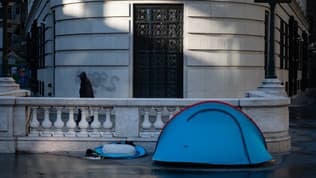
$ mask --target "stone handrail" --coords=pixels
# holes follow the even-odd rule
[[[0,142],[6,143],[6,146],[0,146],[0,152],[28,151],[33,152],[62,151],[80,151],[88,147],[92,147],[102,143],[117,140],[128,140],[138,142],[144,145],[148,149],[152,151],[161,130],[166,122],[178,111],[187,106],[201,101],[210,100],[219,100],[239,107],[246,113],[251,116],[256,123],[263,132],[267,141],[269,150],[273,152],[288,151],[290,140],[288,133],[289,124],[288,121],[288,107],[290,100],[286,97],[264,97],[242,98],[190,99],[153,99],[117,98],[73,98],[17,97],[0,97]],[[79,113],[79,108],[81,112],[81,118],[80,122],[76,123]],[[44,143],[49,143],[50,147],[46,147]],[[36,147],[31,147],[35,145],[39,145]]]

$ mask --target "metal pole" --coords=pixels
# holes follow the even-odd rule
[[[2,0],[3,18],[3,50],[2,67],[2,76],[7,77],[9,76],[8,67],[8,33],[8,28],[7,24],[8,20],[8,0]]]
[[[274,30],[275,26],[274,24],[275,18],[274,19],[275,11],[276,2],[274,0],[270,1],[272,0],[269,1],[270,7],[270,17],[269,22],[270,20],[269,27],[269,53],[267,63],[267,70],[265,78],[268,78],[273,79],[277,78],[275,74],[275,62],[274,58],[275,52],[274,46],[275,34]]]

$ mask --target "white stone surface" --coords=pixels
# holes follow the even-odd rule
[[[86,66],[88,70],[93,70],[91,66],[98,66],[103,67],[115,65],[116,66],[127,66],[132,69],[132,53],[130,45],[133,39],[130,39],[130,31],[132,20],[131,13],[132,7],[131,2],[125,1],[110,1],[104,2],[71,0],[63,1],[58,0],[50,2],[50,6],[55,10],[56,18],[56,49],[55,64],[57,65],[55,78],[58,79],[59,73],[63,71],[65,66]],[[185,39],[189,41],[184,50],[188,66],[225,66],[229,67],[234,66],[252,66],[263,67],[263,53],[252,52],[252,53],[242,51],[262,51],[264,46],[255,44],[262,42],[263,28],[262,20],[263,16],[262,7],[249,4],[214,2],[210,3],[206,2],[186,1],[184,8],[184,27]],[[211,91],[221,91],[222,88],[215,86],[205,85],[202,89],[193,91],[190,83],[196,75],[190,76],[192,68],[188,68],[188,71],[184,71],[187,75],[184,82],[189,84],[184,86],[185,97],[223,97],[240,96],[246,91],[253,88],[254,83],[250,88],[244,87],[235,82],[238,86],[232,85],[231,88],[241,88],[241,91],[231,93],[227,90],[221,94],[209,92]],[[107,92],[98,92],[97,96],[104,97],[130,96],[132,87],[132,71],[128,71],[126,78],[129,78],[128,85],[124,85],[124,94],[110,94],[100,95]],[[56,96],[66,96],[74,91],[68,91],[67,87],[61,87],[61,81],[56,81],[55,86]],[[205,50],[226,50],[226,52],[212,51],[202,51]],[[227,52],[231,50],[238,50],[241,52]],[[200,73],[204,73],[204,69],[200,68]],[[72,81],[65,81],[65,83],[72,83]],[[185,51],[192,48],[194,51]],[[231,79],[222,78],[231,82]],[[214,76],[214,80],[219,79]],[[227,67],[226,71],[231,70]],[[77,96],[73,94],[68,96]],[[223,36],[225,34],[230,36]]]
[[[232,19],[210,18],[188,18],[187,25],[188,23],[188,33],[194,33],[213,34],[217,34],[221,35],[226,34],[250,35],[259,35],[264,36],[264,24],[260,21],[243,20],[237,19]]]
[[[76,34],[80,34],[107,33],[129,33],[130,25],[129,19],[79,19],[81,20],[61,21],[56,24],[56,35],[64,35]]]
[[[128,66],[129,64],[129,53],[127,50],[113,51],[99,51],[93,50],[95,51],[88,50],[90,51],[79,50],[81,51],[61,52],[56,53],[56,65],[59,66],[73,66],[74,64],[82,66],[92,66],[90,65],[97,66]]]
[[[30,113],[26,109],[24,106],[15,106],[13,111],[12,112],[12,118],[14,119],[13,126],[13,135],[16,136],[25,136],[28,132],[29,131],[27,127],[26,129],[26,126],[29,121],[29,119],[28,118]]]
[[[56,44],[55,49],[58,50],[94,50],[99,49],[103,50],[107,49],[112,50],[120,50],[118,49],[124,50],[129,49],[129,36],[127,35],[104,35],[97,34],[93,35],[89,35],[71,36],[61,36],[56,38]]]
[[[9,118],[11,118],[12,113],[8,112],[8,110],[9,108],[12,112],[12,107],[7,107],[1,106],[0,111],[0,130],[1,134],[9,132],[9,127],[10,121],[9,123]]]
[[[234,66],[238,67],[241,66],[258,67],[262,68],[264,66],[264,62],[262,59],[264,56],[264,54],[260,52],[225,52],[203,51],[198,51],[189,50],[186,54],[187,66],[221,66],[230,67]]]
[[[242,107],[243,111],[250,115],[251,117],[259,127],[264,133],[275,132],[288,131],[289,129],[289,124],[288,120],[289,120],[288,108],[286,107],[266,107],[262,108],[248,107]]]
[[[15,105],[29,106],[27,105],[34,106],[92,106],[108,106],[106,107],[119,106],[123,107],[150,106],[156,107],[161,106],[185,106],[193,104],[201,101],[208,100],[214,100],[214,99],[229,103],[235,105],[239,105],[241,100],[238,98],[200,98],[180,99],[176,99],[142,98],[132,98],[134,99],[128,98],[80,98],[50,97],[19,97],[17,98],[12,98],[11,102],[6,102],[7,99],[4,100],[0,98],[0,103],[12,103],[9,105],[17,104]],[[267,100],[263,98],[258,98],[259,102],[264,102],[261,100]],[[248,98],[254,100],[257,98]]]
[[[282,86],[280,80],[276,78],[272,78],[272,79],[267,78],[262,81],[262,85],[257,88],[257,90],[248,92],[247,95],[249,97],[268,97],[270,96],[287,97],[287,93],[285,92],[285,88],[283,84]]]
[[[116,136],[121,138],[132,137],[138,137],[139,135],[139,113],[138,108],[126,107],[116,107],[115,109],[114,107],[115,117],[115,130]]]
[[[56,20],[61,20],[79,18],[100,17],[126,17],[130,16],[130,11],[129,4],[126,0],[126,2],[122,1],[109,1],[89,2],[89,3],[81,1],[82,2],[76,3],[66,3],[65,2],[63,6],[55,6],[56,14]]]
[[[97,67],[82,68],[71,67],[66,68],[60,68],[56,69],[56,76],[59,80],[55,81],[56,89],[56,96],[65,97],[79,97],[80,80],[78,76],[81,71],[85,71],[89,79],[91,80],[94,91],[95,97],[100,97],[119,98],[128,97],[129,84],[128,75],[128,69],[124,68],[119,68],[111,67],[113,68]]]
[[[229,18],[233,18],[250,19],[263,20],[264,16],[264,11],[262,11],[262,7],[256,6],[255,4],[233,3],[228,3],[224,1],[220,2],[221,1],[213,2],[206,2],[200,1],[198,2],[192,1],[188,4],[188,16],[191,17],[216,17]]]
[[[262,70],[253,68],[249,69],[242,69],[244,70],[233,68],[190,68],[187,75],[188,77],[187,87],[188,89],[187,93],[187,97],[191,98],[198,97],[196,98],[223,97],[233,97],[237,96],[240,97],[245,96],[246,88],[255,88],[258,86],[264,75],[264,73]]]
[[[263,51],[264,47],[264,39],[261,37],[240,36],[236,35],[232,36],[213,36],[205,35],[189,34],[188,37],[188,41],[190,41],[189,46],[188,44],[188,49],[195,50],[235,50],[254,51]]]
[[[0,77],[0,93],[5,92],[14,91],[12,90],[17,90],[19,89],[19,85],[16,83],[15,82],[13,78],[9,77]]]

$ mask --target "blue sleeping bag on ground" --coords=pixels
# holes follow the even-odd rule
[[[146,155],[146,151],[143,147],[136,145],[133,144],[129,142],[113,142],[113,143],[101,145],[102,146],[97,147],[93,150],[89,149],[86,151],[86,157],[91,158],[114,158],[129,159],[138,158]]]

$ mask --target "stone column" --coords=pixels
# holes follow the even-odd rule
[[[287,97],[287,95],[284,87],[279,80],[280,79],[274,78],[276,79],[269,79],[267,78],[263,80],[262,85],[257,88],[257,90],[248,92],[246,97],[267,97],[272,96]]]
[[[0,96],[30,96],[30,91],[26,90],[21,90],[19,85],[17,84],[13,78],[9,77],[0,77]]]

